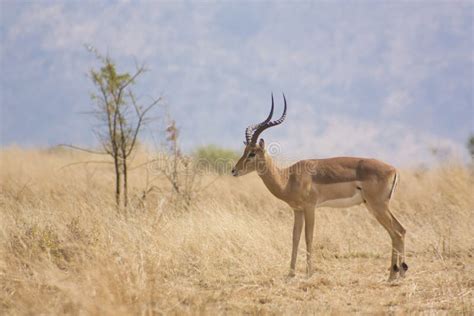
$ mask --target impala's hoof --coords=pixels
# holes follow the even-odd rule
[[[407,264],[403,262],[401,265],[400,273],[400,277],[405,277],[405,274],[408,269],[408,265]]]
[[[397,273],[398,271],[399,273],[399,269],[397,265],[395,263],[392,268],[393,272]]]
[[[393,274],[391,274],[388,279],[387,282],[393,282],[397,280],[397,275],[395,274],[391,275]]]
[[[388,280],[388,282],[391,282],[397,279],[398,273],[400,271],[397,265],[395,263],[390,269],[390,274]]]
[[[295,271],[291,270],[288,274],[287,277],[290,278],[294,278],[296,275]]]

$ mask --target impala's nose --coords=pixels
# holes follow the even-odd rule
[[[238,173],[235,169],[234,167],[231,171],[231,172],[234,177],[238,175]]]

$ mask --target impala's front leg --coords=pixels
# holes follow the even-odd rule
[[[304,212],[305,222],[305,235],[307,254],[307,276],[309,277],[311,276],[313,271],[312,268],[312,251],[313,235],[314,229],[315,211],[313,207],[307,209],[306,208]]]
[[[292,251],[290,267],[289,277],[294,277],[295,275],[295,269],[297,256],[298,248],[304,220],[304,213],[303,211],[295,210],[294,213],[294,219],[293,238]]]

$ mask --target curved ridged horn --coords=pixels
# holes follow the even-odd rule
[[[271,119],[273,114],[274,108],[274,101],[273,94],[272,92],[271,97],[272,101],[271,110],[268,116],[263,122],[253,125],[251,125],[247,127],[245,132],[246,144],[249,144],[251,140],[252,135],[255,130],[262,125],[267,124]]]
[[[283,92],[284,106],[284,110],[282,116],[277,120],[269,122],[267,122],[258,126],[252,136],[251,139],[250,143],[255,144],[256,144],[257,141],[259,136],[262,132],[268,128],[281,124],[285,119],[286,118],[287,104],[286,99],[284,94]],[[273,103],[272,104],[272,112],[273,110]],[[273,97],[272,100],[273,101]]]

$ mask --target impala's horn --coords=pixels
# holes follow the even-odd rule
[[[273,98],[273,94],[272,97],[272,105],[270,114],[268,118],[263,122],[257,125],[251,126],[255,129],[252,130],[252,135],[247,138],[247,143],[256,144],[257,141],[260,134],[265,130],[269,128],[280,124],[284,121],[286,117],[287,105],[286,99],[284,93],[283,94],[284,104],[284,108],[282,116],[277,120],[273,121],[270,121],[271,117],[273,113],[274,105]],[[248,129],[247,127],[246,134],[246,138],[248,135]]]
[[[257,124],[248,126],[245,131],[245,135],[246,141],[245,143],[246,145],[250,143],[253,132],[262,125],[265,124],[267,124],[271,119],[273,114],[274,108],[274,104],[273,93],[271,94],[272,102],[271,109],[269,114],[267,118],[262,122]]]

